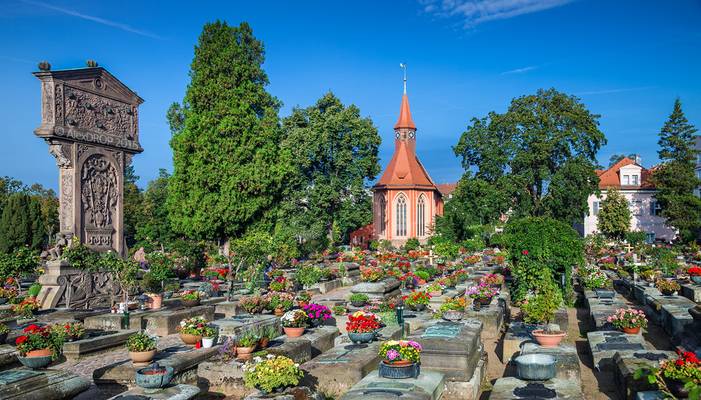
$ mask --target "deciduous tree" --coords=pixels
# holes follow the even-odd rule
[[[609,238],[623,239],[630,228],[631,220],[631,215],[628,203],[624,196],[616,188],[607,188],[606,198],[601,201],[598,217],[598,230]]]

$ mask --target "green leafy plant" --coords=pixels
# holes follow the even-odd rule
[[[305,286],[311,286],[317,283],[321,280],[322,276],[322,272],[320,268],[312,265],[307,265],[299,268],[296,273],[296,278],[299,283]]]
[[[674,381],[682,383],[684,388],[688,391],[688,398],[691,400],[699,400],[701,397],[701,362],[693,352],[685,352],[677,351],[678,355],[677,360],[662,360],[658,368],[650,368],[648,367],[640,368],[634,372],[634,378],[639,379],[646,378],[649,384],[658,386],[661,391],[670,398],[675,398],[668,386],[668,381]]]
[[[269,340],[273,340],[279,336],[280,332],[279,327],[270,325],[260,328],[256,333],[256,335],[260,338],[265,338]]]
[[[156,338],[149,335],[145,331],[140,331],[129,336],[125,345],[129,352],[142,352],[154,350],[157,348],[157,342]]]
[[[265,359],[258,357],[254,358],[252,362],[246,363],[243,368],[244,372],[244,382],[247,387],[259,389],[264,392],[269,393],[277,389],[293,386],[297,386],[304,374],[297,364],[289,358],[282,356],[276,356],[269,354]]]
[[[345,315],[347,311],[346,307],[341,305],[337,305],[332,307],[332,311],[334,315],[339,316]]]
[[[255,347],[259,341],[259,337],[257,335],[254,331],[247,331],[242,335],[237,338],[237,347]]]
[[[267,306],[265,299],[261,296],[257,295],[251,296],[244,296],[239,300],[239,304],[247,313],[252,314],[259,313],[263,311]]]
[[[359,304],[365,304],[369,301],[369,296],[363,293],[354,293],[349,297],[349,301],[352,303]]]
[[[551,284],[550,285],[544,284],[536,293],[528,297],[522,302],[521,307],[524,322],[529,323],[535,323],[544,324],[546,333],[553,332],[554,330],[550,323],[554,320],[555,314],[563,302],[560,291]]]
[[[147,261],[149,265],[149,271],[148,275],[151,282],[153,282],[149,288],[154,294],[163,291],[163,285],[165,281],[173,277],[174,277],[174,271],[175,263],[168,255],[162,252],[154,252],[147,255]]]
[[[6,334],[10,332],[10,329],[4,324],[0,323],[0,334]]]
[[[41,290],[42,285],[36,282],[29,287],[29,288],[27,292],[27,295],[31,297],[37,297],[38,295]]]
[[[415,250],[419,248],[420,247],[420,243],[418,239],[415,237],[414,237],[407,239],[407,240],[404,245],[404,250],[407,251]]]

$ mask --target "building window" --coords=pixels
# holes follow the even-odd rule
[[[655,240],[656,236],[654,232],[650,232],[646,233],[646,243],[651,244],[655,242]]]
[[[630,185],[630,175],[623,175],[623,181],[622,185]]]
[[[632,180],[632,185],[636,185],[635,186],[639,185],[639,182],[638,175],[633,175],[631,176]]]
[[[386,201],[384,195],[380,195],[379,206],[379,217],[380,221],[379,230],[381,235],[385,235],[386,225]]]
[[[425,196],[421,195],[417,203],[417,237],[421,237],[425,236]]]
[[[599,212],[599,209],[600,205],[599,201],[594,201],[592,207],[592,212],[594,216],[598,216]]]
[[[406,197],[402,194],[397,198],[396,203],[396,236],[402,237],[407,235],[407,206]]]
[[[656,200],[651,200],[650,205],[650,215],[655,216],[659,215],[660,210],[661,212],[661,207],[659,204]]]

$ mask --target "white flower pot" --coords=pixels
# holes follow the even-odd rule
[[[213,346],[214,342],[214,338],[213,337],[211,338],[202,338],[202,347],[205,348],[210,348]]]

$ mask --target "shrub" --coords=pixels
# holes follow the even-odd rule
[[[369,300],[369,296],[365,294],[361,293],[354,293],[349,297],[349,301],[353,303],[365,303]]]
[[[312,286],[320,281],[322,277],[322,273],[321,269],[315,266],[309,265],[300,267],[297,271],[296,276],[297,281],[301,284],[305,286]]]
[[[153,350],[155,350],[157,346],[157,342],[155,338],[150,336],[141,330],[140,332],[130,335],[126,343],[127,349],[132,352],[143,352]]]
[[[407,240],[404,246],[404,250],[409,251],[415,250],[419,248],[420,247],[420,243],[418,239],[414,237],[412,237]]]
[[[511,261],[513,265],[512,274],[514,278],[513,299],[517,301],[522,300],[529,290],[535,290],[542,281],[544,276],[548,276],[551,280],[559,274],[565,274],[566,287],[562,289],[563,297],[570,303],[574,296],[571,281],[572,266],[584,266],[584,249],[582,240],[574,229],[565,223],[546,217],[529,217],[512,221],[506,226],[504,233]],[[545,274],[544,270],[549,270],[550,274]]]
[[[539,291],[525,299],[520,307],[524,315],[524,322],[529,323],[539,323],[546,324],[546,328],[554,319],[555,313],[562,303],[562,297],[560,291],[552,284],[543,284]]]
[[[632,246],[637,246],[645,242],[646,238],[646,233],[642,231],[630,231],[625,234],[625,240]]]
[[[34,297],[38,296],[38,295],[41,290],[42,285],[36,282],[30,286],[28,290],[27,295],[31,297]]]

